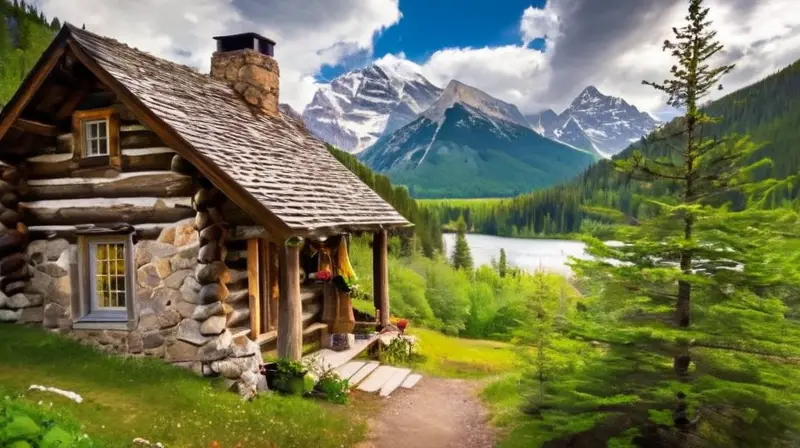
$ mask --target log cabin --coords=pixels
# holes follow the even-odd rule
[[[279,68],[274,56],[275,42],[253,33],[217,37],[209,75],[153,56],[124,44],[66,24],[60,31],[0,115],[0,321],[43,325],[116,352],[160,358],[207,375],[222,374],[233,380],[254,367],[252,360],[270,346],[281,357],[300,360],[304,339],[325,342],[329,334],[353,331],[353,311],[347,296],[330,283],[310,283],[306,274],[322,269],[336,274],[347,262],[347,234],[373,233],[374,297],[380,324],[389,324],[387,231],[410,223],[333,157],[298,121],[279,110]]]

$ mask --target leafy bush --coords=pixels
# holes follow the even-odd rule
[[[54,420],[34,410],[20,402],[6,398],[5,402],[0,402],[0,446],[14,448],[88,448],[94,446],[92,442],[88,437],[71,432],[63,428]]]
[[[312,391],[314,386],[314,381],[308,375],[308,368],[302,363],[298,361],[293,361],[286,358],[282,358],[277,361],[277,370],[273,384],[274,388],[282,393],[293,395],[303,395]]]
[[[349,397],[348,393],[350,386],[347,379],[342,379],[332,370],[328,370],[321,375],[314,389],[315,392],[328,402],[336,404],[347,404]]]
[[[380,356],[379,356],[381,364],[392,365],[407,365],[419,361],[421,357],[414,349],[414,345],[410,339],[401,337],[399,337],[392,340],[388,346],[381,349]]]

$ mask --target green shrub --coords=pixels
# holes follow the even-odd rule
[[[6,398],[0,405],[0,446],[12,448],[88,448],[94,446],[90,439],[84,436],[65,430],[49,415],[22,402]]]
[[[339,404],[347,404],[350,395],[348,394],[350,386],[348,380],[342,379],[332,370],[328,370],[321,375],[314,389],[317,394],[330,403]]]

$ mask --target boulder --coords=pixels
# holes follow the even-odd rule
[[[70,326],[70,318],[68,310],[66,309],[58,303],[49,303],[44,306],[43,326],[47,328],[64,328]]]
[[[215,361],[211,364],[211,368],[214,372],[219,374],[226,378],[231,379],[237,379],[241,376],[243,372],[241,363],[236,362],[232,359],[224,359],[226,360]]]
[[[231,349],[232,347],[232,356],[239,358],[256,356],[259,365],[263,363],[263,358],[260,346],[256,342],[245,336],[239,336],[233,339]]]
[[[177,247],[182,247],[198,241],[198,234],[194,227],[194,222],[190,221],[183,221],[175,227],[174,245]]]
[[[236,327],[249,322],[250,316],[250,312],[249,308],[245,307],[241,307],[239,308],[234,308],[232,312],[227,316],[227,322],[228,326],[232,327]]]
[[[14,309],[27,308],[41,306],[43,302],[43,297],[41,294],[31,293],[18,293],[11,296],[7,299],[6,303],[8,307]]]
[[[135,245],[135,265],[137,269],[142,266],[151,262],[155,258],[169,258],[176,254],[177,250],[173,245],[151,240],[142,240]]]
[[[173,272],[172,274],[165,278],[164,283],[165,286],[176,290],[180,289],[181,285],[183,284],[184,280],[192,271],[188,269],[184,269]]]
[[[158,325],[160,329],[165,329],[174,327],[180,323],[182,319],[180,312],[174,308],[168,308],[158,314],[157,317]]]
[[[142,346],[144,350],[154,349],[160,347],[164,344],[165,340],[163,336],[157,331],[150,331],[142,334]]]
[[[263,376],[250,371],[242,372],[242,375],[237,383],[238,393],[243,400],[249,401],[256,397],[258,393],[259,376]]]
[[[193,361],[197,355],[198,347],[192,344],[178,340],[167,341],[165,353],[165,360],[169,362],[182,362]]]
[[[228,294],[228,290],[223,284],[219,283],[214,283],[212,284],[207,284],[201,288],[199,292],[198,297],[199,304],[207,304],[212,303],[215,301],[223,301],[227,298]]]
[[[226,320],[224,316],[213,316],[202,322],[200,329],[201,334],[205,336],[215,336],[221,334],[226,328]]]
[[[43,294],[47,294],[51,292],[53,287],[53,278],[49,275],[37,269],[31,269],[30,271],[32,275],[28,281],[27,291]]]
[[[215,338],[202,335],[200,331],[201,323],[191,319],[184,319],[179,323],[177,328],[176,339],[182,341],[198,346],[205,344],[209,341]]]
[[[62,254],[69,249],[69,242],[65,239],[55,239],[53,240],[48,240],[46,243],[45,255],[47,260],[52,261],[57,261]]]
[[[199,264],[196,269],[196,276],[198,283],[204,285],[218,282],[223,274],[228,270],[226,266],[222,260],[207,264]]]
[[[155,287],[162,283],[156,267],[154,263],[150,263],[142,266],[137,270],[137,282],[139,286],[148,287]]]
[[[213,338],[198,350],[198,359],[202,361],[209,362],[223,359],[229,356],[231,352],[232,334],[226,329],[218,336]],[[197,323],[196,321],[191,320],[189,321]]]
[[[22,310],[16,310],[0,309],[0,323],[9,323],[9,322],[13,323],[18,322],[22,315]]]
[[[161,279],[165,279],[172,273],[170,264],[170,260],[167,258],[156,258],[153,262],[156,268],[158,275]]]
[[[191,318],[201,322],[206,320],[213,316],[222,316],[227,313],[225,313],[225,305],[221,302],[217,301],[207,305],[201,305],[196,307],[193,312]]]
[[[151,301],[151,305],[156,313],[160,313],[166,309],[176,306],[182,299],[182,295],[179,291],[165,287],[160,287],[153,290]]]
[[[45,273],[51,277],[60,277],[68,275],[68,270],[61,266],[56,262],[47,262],[38,265],[37,269],[42,272]]]
[[[157,241],[161,243],[173,245],[175,237],[175,226],[169,226],[171,227],[164,228],[159,235]]]
[[[187,302],[183,300],[179,300],[175,307],[180,314],[182,318],[191,318],[194,314],[194,313],[198,306],[194,304]]]
[[[22,309],[22,313],[19,320],[19,323],[42,323],[44,318],[43,307],[41,306],[36,306]]]
[[[159,327],[158,316],[154,310],[149,308],[145,308],[140,311],[139,316],[138,331],[150,331],[157,330]]]
[[[134,331],[129,334],[128,341],[128,349],[130,353],[134,354],[141,353],[144,349],[143,337],[141,332],[137,331]]]
[[[47,240],[36,240],[29,243],[25,251],[26,254],[31,263],[38,264],[44,262],[46,258],[45,254],[46,252]]]
[[[192,275],[188,275],[184,280],[183,284],[180,289],[180,292],[184,301],[197,305],[206,304],[201,301],[199,296],[200,286],[197,282]]]
[[[171,268],[174,273],[180,270],[190,269],[194,269],[196,265],[195,254],[189,257],[182,257],[180,253],[171,258],[170,261]]]

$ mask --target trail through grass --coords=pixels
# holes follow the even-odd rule
[[[24,406],[37,406],[41,401],[41,409],[48,417],[72,428],[78,428],[103,447],[130,447],[132,439],[139,437],[171,447],[206,447],[216,440],[220,447],[341,447],[352,446],[364,438],[365,425],[359,422],[358,408],[332,406],[308,399],[284,397],[273,394],[263,394],[253,402],[242,402],[237,395],[226,391],[221,381],[200,378],[192,373],[157,360],[128,358],[103,354],[64,337],[48,333],[40,329],[4,324],[0,330],[0,397],[21,397],[12,399]],[[79,404],[54,394],[27,390],[32,383],[75,391],[84,397],[84,402]]]

